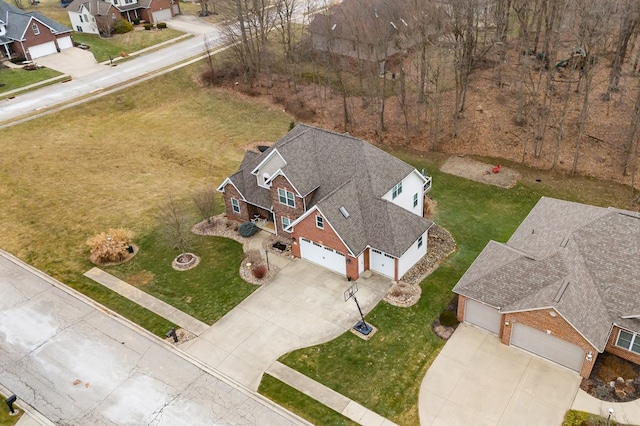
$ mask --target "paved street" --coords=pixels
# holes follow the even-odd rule
[[[83,298],[56,286],[54,281],[4,252],[0,252],[0,373],[0,383],[57,424],[99,425],[184,424],[226,424],[285,425],[306,424],[278,406],[207,369],[137,327],[117,318]]]

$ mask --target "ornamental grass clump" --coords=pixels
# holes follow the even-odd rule
[[[106,232],[102,232],[90,238],[86,242],[90,249],[90,258],[92,262],[100,264],[121,262],[129,256],[131,252],[129,247],[132,245],[133,232],[128,229],[124,228],[119,228],[115,229],[110,229]]]

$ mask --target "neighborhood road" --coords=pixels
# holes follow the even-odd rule
[[[130,60],[120,62],[114,67],[105,66],[103,70],[77,78],[65,83],[57,84],[20,95],[12,99],[7,99],[0,101],[0,122],[17,119],[25,115],[37,113],[51,107],[73,101],[82,97],[100,92],[113,86],[143,78],[163,68],[171,66],[203,54],[206,39],[211,48],[218,47],[223,43],[222,29],[212,26],[211,31],[205,35],[200,34],[188,39],[168,46],[159,50],[143,54]]]
[[[241,425],[303,425],[308,424],[278,406],[204,367],[130,323],[119,318],[5,252],[0,251],[0,372],[0,384],[26,402],[56,424],[73,425],[141,425],[145,424],[190,425],[236,424]]]

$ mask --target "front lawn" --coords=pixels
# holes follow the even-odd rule
[[[240,278],[238,272],[243,253],[241,244],[229,238],[206,236],[194,236],[190,251],[201,257],[200,263],[196,268],[186,271],[175,271],[170,264],[179,251],[171,248],[163,239],[160,230],[135,240],[140,248],[139,253],[128,263],[115,267],[104,268],[104,270],[141,289],[150,293],[174,307],[208,324],[215,322],[255,290],[257,286],[249,284]]]
[[[195,64],[185,68],[81,105],[18,125],[0,130],[0,139],[8,142],[0,145],[0,153],[4,166],[0,170],[0,228],[9,231],[0,233],[0,247],[159,335],[163,335],[172,324],[81,275],[95,265],[89,263],[86,239],[109,228],[126,227],[135,232],[137,243],[144,246],[137,260],[146,271],[147,251],[157,227],[159,207],[167,202],[170,193],[182,204],[191,205],[191,192],[210,185],[216,186],[237,168],[244,154],[245,146],[260,141],[275,141],[286,132],[291,118],[278,109],[273,109],[256,102],[248,102],[223,92],[203,90],[191,78],[203,65]],[[238,252],[233,242],[226,246],[211,237],[200,255],[213,257],[219,248]],[[173,285],[177,292],[189,275],[176,275]],[[232,273],[232,265],[224,265],[220,277],[226,277]],[[226,258],[230,262],[239,262],[237,254]]]
[[[379,304],[366,318],[380,330],[370,341],[364,341],[347,332],[329,343],[296,351],[281,358],[281,362],[293,368],[399,424],[406,425],[419,425],[417,404],[419,387],[426,371],[444,343],[432,333],[430,326],[452,297],[451,289],[490,239],[505,242],[543,194],[597,204],[623,206],[625,188],[612,184],[574,177],[571,183],[545,172],[523,170],[523,182],[511,189],[503,189],[466,180],[439,172],[436,161],[417,161],[416,157],[401,153],[394,153],[419,168],[424,167],[433,177],[433,189],[431,194],[438,203],[435,221],[452,233],[458,245],[458,251],[422,283],[423,292],[419,303],[409,308],[398,308],[385,303]],[[529,173],[543,179],[541,183],[534,182]]]
[[[6,397],[0,394],[1,403],[0,412],[0,426],[14,426],[22,416],[23,412],[14,404],[14,409],[17,413],[14,415],[10,415],[8,406],[5,402]]]
[[[0,68],[0,93],[4,93],[46,80],[56,77],[61,76],[61,73],[48,68],[41,68],[37,70],[28,71],[23,69]]]
[[[181,35],[181,32],[168,28],[163,30],[153,30],[149,31],[143,30],[137,30],[122,34],[117,34],[109,38],[103,38],[95,34],[79,33],[73,33],[72,37],[75,43],[81,43],[91,47],[91,51],[98,62],[108,61],[110,57],[116,58],[122,55],[122,53],[129,54],[165,41],[173,39]]]

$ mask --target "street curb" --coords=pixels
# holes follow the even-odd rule
[[[4,250],[0,249],[0,256],[27,270],[50,284],[54,287],[110,316],[126,327],[161,345],[186,361],[205,372],[213,376],[252,398],[256,399],[276,412],[295,423],[311,426],[312,424],[284,408],[258,393],[252,391],[230,378],[163,340],[157,336],[105,306],[50,276],[30,265]],[[47,419],[43,426],[56,426]],[[34,412],[43,417],[38,411],[34,409]],[[0,391],[4,388],[0,387]]]

